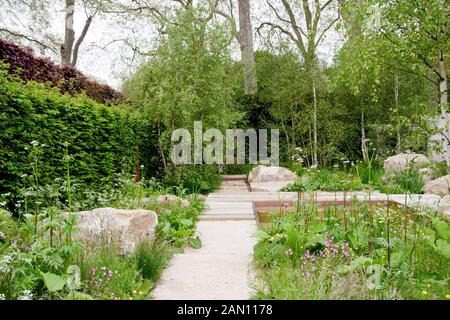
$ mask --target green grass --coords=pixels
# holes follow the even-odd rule
[[[147,279],[155,283],[157,282],[164,268],[168,262],[170,258],[169,248],[164,244],[156,241],[154,242],[144,242],[139,244],[134,254],[137,264],[137,268],[144,279]]]
[[[81,279],[83,283],[82,291],[96,299],[105,299],[109,300],[116,299],[142,299],[146,298],[153,284],[142,277],[134,257],[125,257],[118,254],[116,249],[112,246],[107,245],[103,245],[91,251],[87,251],[84,255],[80,257],[79,263],[81,271]]]

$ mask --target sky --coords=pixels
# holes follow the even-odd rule
[[[156,25],[147,17],[143,15],[125,19],[108,14],[102,14],[95,17],[81,48],[77,68],[87,75],[102,83],[106,83],[119,90],[124,79],[128,78],[145,59],[138,54],[134,54],[132,49],[124,43],[125,39],[138,47],[141,52],[149,51],[157,42],[158,33]],[[36,12],[43,12],[39,8],[33,12],[29,12],[19,5],[19,0],[0,0],[0,28],[7,28],[25,34],[40,34],[40,39],[54,43],[56,48],[58,43],[62,43],[64,28],[64,10],[63,1],[37,0],[21,0],[31,2],[36,2],[45,7],[46,13],[40,17]],[[328,64],[332,63],[334,56],[343,43],[343,37],[341,33],[332,28],[324,39],[318,50],[318,54],[321,60]],[[251,0],[252,8],[252,23],[254,29],[265,21],[277,21],[276,17],[266,2],[268,0]],[[76,37],[80,34],[86,19],[86,14],[83,5],[77,4],[75,10],[75,16],[74,20]],[[264,49],[263,39],[254,31],[255,50]],[[38,49],[36,53],[45,55],[56,61],[60,58],[57,54],[47,50],[42,52]],[[240,55],[237,44],[234,43],[233,58],[238,60]],[[332,11],[326,19],[331,19],[336,12]],[[298,20],[302,21],[301,11],[298,9]],[[269,0],[277,8],[277,0]],[[19,44],[30,45],[26,40]],[[118,0],[126,2],[128,0]],[[198,0],[198,2],[207,0]]]

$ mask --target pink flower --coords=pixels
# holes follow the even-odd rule
[[[96,272],[95,268],[89,268],[87,273],[89,277],[93,277],[96,273]]]

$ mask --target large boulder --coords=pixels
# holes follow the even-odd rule
[[[450,218],[450,195],[443,197],[439,205],[439,211],[443,214],[448,218]]]
[[[292,172],[285,168],[273,166],[262,166],[262,165],[253,169],[250,173],[248,177],[248,181],[253,192],[254,191],[278,191],[282,189],[286,186],[295,182],[297,178],[296,174]]]
[[[450,184],[450,175],[445,175],[447,176],[444,176],[426,183],[423,189],[425,193],[432,194],[434,194],[442,196],[447,195],[449,194]]]
[[[428,158],[422,154],[410,153],[404,154],[402,153],[397,155],[390,157],[384,161],[384,167],[385,171],[398,172],[403,171],[409,167],[412,164],[414,168],[418,169],[426,165],[431,164]]]
[[[262,182],[285,181],[295,181],[297,177],[295,173],[292,172],[285,168],[273,166],[262,166],[262,165],[252,169],[249,182]]]
[[[158,221],[156,213],[152,211],[140,209],[136,210],[127,210],[108,208],[102,208],[90,211],[78,212],[72,213],[78,216],[77,228],[81,231],[74,235],[74,240],[81,240],[88,246],[95,247],[104,242],[111,243],[118,249],[121,254],[126,255],[131,254],[139,243],[143,241],[152,241],[155,237],[155,232]]]

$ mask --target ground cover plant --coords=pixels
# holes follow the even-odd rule
[[[255,261],[259,271],[259,279],[256,283],[257,292],[255,297],[262,299],[442,299],[449,299],[450,226],[449,222],[437,213],[420,209],[411,210],[385,204],[377,205],[351,201],[345,208],[329,207],[321,212],[315,202],[302,202],[292,211],[281,217],[274,216],[270,224],[261,226],[257,234],[259,241],[255,248]]]
[[[423,188],[425,184],[423,174],[420,173],[419,168],[410,165],[399,171],[393,172],[386,172],[382,165],[376,161],[361,161],[357,163],[351,163],[347,159],[332,167],[318,168],[315,167],[305,168],[296,164],[291,165],[295,171],[299,176],[298,182],[285,187],[283,191],[330,191],[328,192],[349,191],[376,190],[383,193],[400,194],[406,193],[419,194],[423,193]],[[434,177],[439,177],[446,174],[446,164],[442,170],[440,165],[437,165],[428,167]]]

